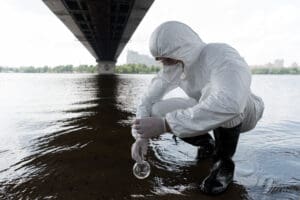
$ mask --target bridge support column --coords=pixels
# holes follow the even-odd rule
[[[98,65],[97,66],[98,70],[98,74],[114,74],[115,72],[115,66],[116,62],[114,61],[98,61]]]

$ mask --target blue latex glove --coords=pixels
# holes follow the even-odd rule
[[[154,117],[145,117],[147,118],[136,119],[133,123],[133,127],[140,136],[142,138],[146,138],[146,139],[158,136],[166,132],[166,125],[165,120],[164,118]]]
[[[148,139],[138,137],[135,142],[132,146],[131,149],[131,153],[132,159],[136,161],[138,163],[142,163],[147,152],[148,146]]]

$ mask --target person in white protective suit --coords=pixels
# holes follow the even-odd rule
[[[248,65],[235,49],[225,43],[214,43],[206,44],[200,38],[190,27],[180,22],[170,21],[162,24],[152,33],[150,41],[150,51],[154,57],[162,62],[163,67],[152,80],[148,89],[142,97],[137,109],[136,118],[133,122],[132,129],[133,136],[137,139],[132,148],[132,158],[137,161],[142,160],[140,152],[145,155],[148,139],[164,133],[171,133],[188,143],[199,147],[198,158],[213,157],[213,164],[210,173],[201,183],[200,188],[204,193],[213,194],[218,194],[225,191],[233,179],[235,165],[232,159],[238,142],[239,134],[253,129],[263,114],[264,106],[262,99],[254,95],[250,90],[251,78],[251,73]],[[163,95],[179,86],[190,98],[173,98],[162,100]],[[214,139],[207,133],[213,129]]]

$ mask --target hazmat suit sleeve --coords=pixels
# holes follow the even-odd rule
[[[240,115],[243,111],[246,105],[248,97],[250,93],[251,74],[248,68],[237,62],[224,62],[221,66],[212,71],[210,82],[201,90],[202,95],[197,105],[194,106],[187,109],[182,109],[171,112],[166,115],[166,119],[173,133],[179,137],[190,137],[202,134],[214,129]]]
[[[172,70],[171,67],[165,66],[164,66],[152,80],[147,90],[143,95],[137,107],[136,119],[137,118],[150,117],[152,108],[152,105],[162,99],[164,95],[170,91],[178,86],[177,80],[179,75],[180,75],[178,70]],[[174,73],[170,75],[170,70]]]

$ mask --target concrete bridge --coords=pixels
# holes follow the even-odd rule
[[[151,6],[154,0],[43,0],[44,2],[49,8],[68,28],[75,36],[88,50],[94,57],[98,64],[98,72],[101,74],[109,74],[114,73],[115,65],[117,59],[148,10]]]

